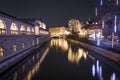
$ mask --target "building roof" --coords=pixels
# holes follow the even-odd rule
[[[4,12],[0,11],[0,14],[4,15],[6,17],[14,19],[22,22],[30,25],[35,26],[34,24],[29,23],[25,21],[24,21],[18,17],[13,16]]]

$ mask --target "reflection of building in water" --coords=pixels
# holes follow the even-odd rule
[[[42,47],[42,50],[36,54],[31,58],[30,59],[28,58],[29,59],[26,63],[26,59],[24,65],[20,66],[22,65],[16,67],[20,67],[16,70],[16,73],[15,71],[13,75],[13,73],[14,69],[13,71],[10,71],[10,73],[7,74],[8,75],[12,76],[10,77],[12,78],[9,77],[6,79],[6,76],[3,76],[5,77],[1,80],[27,80],[32,80],[34,75],[41,70],[40,69],[40,68],[43,61],[46,57],[49,51],[49,47],[48,47],[44,49]],[[41,55],[39,54],[44,53]],[[0,80],[2,79],[0,77]],[[11,73],[11,72],[12,72],[12,75]]]
[[[103,80],[102,71],[103,73],[102,68],[102,66],[100,64],[98,60],[96,62],[96,67],[94,63],[92,66],[92,75],[93,77],[98,76],[99,80]],[[118,80],[116,77],[116,73],[113,72],[111,76],[110,74],[110,80]]]
[[[37,72],[39,71],[41,63],[42,63],[49,51],[49,49],[48,47],[40,59],[35,65],[36,66],[32,66],[34,67],[30,70],[29,70],[28,74],[25,78],[24,80],[31,80],[33,75]]]
[[[84,50],[81,48],[78,49],[77,52],[72,51],[72,48],[69,48],[68,55],[68,59],[70,62],[79,64],[79,62],[82,58],[83,57],[85,59],[87,59],[87,56]]]
[[[99,80],[103,80],[102,73],[102,67],[99,62],[97,59],[96,66],[93,64],[92,67],[92,74],[94,78],[97,72],[97,75],[99,79]]]
[[[57,39],[52,39],[51,42],[51,47],[55,47],[59,48],[63,51],[67,51],[69,46],[67,40],[66,40],[63,38],[55,38]]]

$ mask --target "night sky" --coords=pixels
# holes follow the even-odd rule
[[[16,17],[25,18],[39,18],[43,20],[46,24],[48,26],[56,26],[63,25],[67,24],[69,19],[74,18],[79,19],[81,21],[85,21],[94,16],[95,15],[94,11],[95,5],[95,1],[97,0],[0,0],[0,10]]]

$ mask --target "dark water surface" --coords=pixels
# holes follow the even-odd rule
[[[68,41],[62,38],[55,38],[57,39],[52,39],[49,45],[44,46],[38,53],[35,53],[28,58],[16,65],[4,74],[1,76],[0,80],[120,80],[120,67],[116,64],[109,60],[99,55],[98,54],[83,48],[73,42]]]

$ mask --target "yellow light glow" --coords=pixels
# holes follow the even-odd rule
[[[72,62],[73,63],[79,64],[79,62],[83,57],[86,61],[87,57],[87,56],[84,50],[80,48],[77,50],[77,52],[72,51],[72,48],[69,48],[68,53],[68,61]]]
[[[6,27],[3,20],[0,20],[0,29],[6,29]]]
[[[54,47],[54,46],[58,48],[58,46],[61,50],[66,52],[67,51],[69,46],[66,40],[61,38],[55,38],[57,39],[52,39],[51,41],[51,45],[49,46],[53,47]]]

